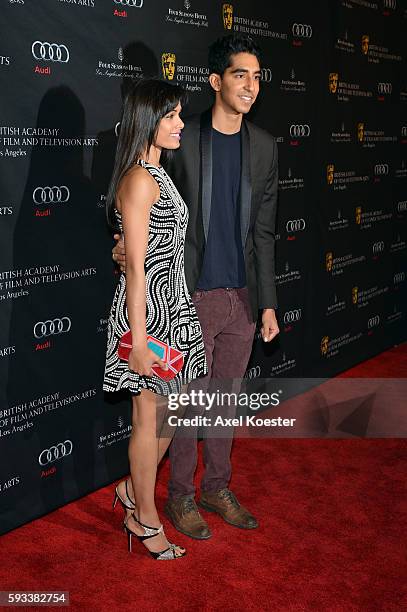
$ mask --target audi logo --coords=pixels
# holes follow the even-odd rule
[[[126,6],[137,8],[142,8],[144,0],[115,0],[113,1],[117,4],[120,4]]]
[[[387,164],[376,164],[374,169],[375,175],[387,175],[389,172],[389,165]]]
[[[71,440],[66,440],[63,442],[61,442],[47,449],[45,449],[40,453],[38,461],[40,466],[44,466],[48,464],[52,463],[62,458],[71,454],[73,449],[73,444]]]
[[[114,131],[117,138],[119,134],[119,130],[121,122],[117,122],[115,126]]]
[[[300,309],[296,309],[294,310],[285,312],[284,317],[283,319],[285,324],[292,323],[297,321],[301,319],[302,314],[302,310]]]
[[[392,83],[386,82],[379,82],[377,87],[378,91],[378,93],[383,95],[386,94],[391,94],[392,92]]]
[[[397,0],[383,0],[384,9],[385,8],[391,9],[395,10],[397,5]]]
[[[405,278],[405,273],[403,270],[402,272],[396,273],[394,275],[394,284],[404,282]]]
[[[261,370],[260,366],[259,365],[251,368],[246,371],[246,373],[245,378],[252,379],[256,378],[260,376]]]
[[[68,201],[70,197],[70,192],[68,187],[63,185],[64,186],[41,187],[37,187],[33,192],[32,198],[35,204],[39,205],[43,204],[64,203]]]
[[[381,316],[377,315],[368,320],[368,329],[370,329],[374,327],[379,325],[380,321],[380,317]]]
[[[305,221],[302,217],[301,219],[289,220],[286,224],[286,230],[289,234],[290,233],[297,231],[302,231],[305,229],[306,225]]]
[[[264,82],[271,82],[272,80],[272,70],[269,68],[262,68],[261,71],[261,80]]]
[[[399,203],[398,201],[397,208],[398,212],[403,212],[407,211],[407,201],[400,201]]]
[[[401,130],[401,134],[404,138],[405,137],[407,136],[407,128],[406,126],[402,126]]]
[[[71,322],[70,318],[66,317],[62,317],[51,320],[47,320],[43,322],[38,322],[35,324],[33,329],[34,337],[38,339],[43,337],[47,337],[52,335],[56,335],[69,332],[71,328]]]
[[[54,43],[43,42],[39,41],[35,41],[32,45],[32,54],[35,59],[40,60],[57,62],[66,63],[69,61],[70,56],[68,48],[64,44],[61,45]]]
[[[308,124],[300,125],[296,125],[292,124],[290,127],[290,136],[293,137],[306,137],[310,136],[310,127]]]
[[[313,30],[311,25],[294,23],[292,27],[292,32],[293,36],[298,37],[307,38],[311,38],[312,36]]]
[[[381,241],[373,244],[372,251],[373,249],[373,253],[380,253],[384,251],[385,245],[383,241]]]

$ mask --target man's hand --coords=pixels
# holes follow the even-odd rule
[[[115,234],[113,238],[117,241],[116,244],[112,250],[112,257],[115,262],[119,266],[121,271],[125,273],[126,261],[125,253],[124,240],[123,235]]]
[[[279,329],[274,309],[264,309],[262,316],[262,323],[261,332],[262,338],[264,342],[269,342],[279,333]]]

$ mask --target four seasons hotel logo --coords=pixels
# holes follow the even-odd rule
[[[161,62],[162,60],[162,67],[163,77],[168,80],[173,80],[175,75],[176,61],[176,55],[170,52],[166,52],[162,54]]]
[[[231,30],[233,26],[233,5],[229,3],[224,3],[222,7],[222,13],[223,19],[224,29]]]

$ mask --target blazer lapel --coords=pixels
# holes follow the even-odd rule
[[[209,226],[211,207],[212,183],[212,110],[210,109],[201,114],[201,136],[200,140],[201,156],[201,173],[202,187],[201,191],[202,195],[202,216],[205,238],[206,242],[208,237]]]
[[[241,237],[243,249],[244,249],[249,228],[251,207],[251,197],[252,193],[251,176],[251,164],[250,137],[248,128],[245,121],[242,121],[241,136],[241,176],[239,204],[240,204],[240,215]]]

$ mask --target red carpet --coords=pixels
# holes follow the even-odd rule
[[[213,531],[212,540],[197,543],[179,534],[165,521],[168,537],[188,547],[188,557],[174,562],[155,562],[137,542],[132,556],[127,553],[125,536],[120,530],[121,512],[110,512],[114,485],[105,488],[6,535],[1,538],[0,590],[70,590],[71,609],[98,611],[212,610],[329,611],[397,611],[407,609],[406,510],[407,440],[289,440],[245,439],[235,441],[233,457],[234,471],[232,487],[242,502],[255,512],[261,525],[257,531],[245,532],[224,524],[220,518],[204,513]],[[348,376],[406,376],[407,348],[405,344],[348,371]],[[158,500],[161,511],[164,504],[168,469],[167,462],[159,472]]]

